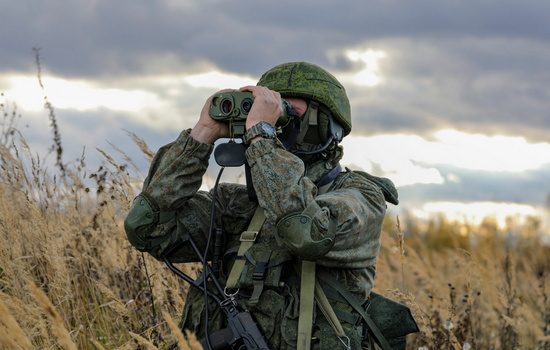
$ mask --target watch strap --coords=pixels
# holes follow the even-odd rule
[[[263,121],[256,124],[251,127],[244,133],[243,138],[243,142],[247,144],[255,137],[260,136],[266,138],[272,139],[276,138],[275,128],[270,124]],[[266,125],[272,132],[266,131]]]

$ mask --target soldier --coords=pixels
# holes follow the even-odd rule
[[[125,221],[125,228],[131,245],[161,260],[173,244],[184,234],[189,234],[203,252],[206,248],[212,220],[215,227],[223,230],[222,241],[217,243],[223,247],[219,279],[222,285],[237,294],[239,304],[251,313],[272,349],[370,349],[385,341],[364,318],[376,272],[376,261],[380,246],[380,237],[387,201],[397,205],[397,193],[391,181],[339,167],[344,149],[337,143],[352,130],[350,104],[344,88],[333,75],[313,64],[302,62],[280,64],[266,72],[256,85],[239,88],[253,94],[254,102],[246,120],[246,131],[243,136],[250,179],[248,185],[222,183],[210,192],[199,191],[216,140],[230,137],[229,124],[212,119],[208,114],[212,96],[207,100],[195,126],[182,132],[175,141],[161,148],[153,160],[147,177]],[[226,319],[217,305],[205,304],[203,293],[192,288],[188,294],[181,325],[201,338],[206,334],[206,321],[210,334],[226,327]],[[274,128],[283,109],[281,97],[289,102],[296,120],[283,128]],[[175,262],[198,261],[191,247],[184,245],[170,257]],[[406,330],[396,335],[402,347]],[[252,186],[256,196],[249,195]]]

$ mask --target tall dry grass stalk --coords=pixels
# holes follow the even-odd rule
[[[12,147],[14,135],[17,129],[18,123],[21,118],[21,114],[18,113],[17,108],[17,104],[6,100],[3,91],[0,94],[0,144],[7,148],[11,148]]]
[[[171,315],[166,312],[163,312],[164,319],[165,319],[174,336],[176,342],[179,350],[201,350],[202,346],[196,336],[187,330],[185,330],[185,337],[182,331],[176,323],[172,319]]]
[[[44,93],[44,108],[48,110],[48,118],[52,129],[53,137],[53,144],[50,151],[54,153],[56,157],[56,165],[62,175],[65,175],[65,165],[63,162],[63,150],[60,133],[54,106],[50,101],[48,95],[46,94],[44,85],[42,79],[42,73],[41,56],[40,54],[41,48],[37,47],[33,47],[33,51],[35,55],[35,63],[37,70],[37,79],[40,87]]]
[[[51,322],[51,327],[52,331],[56,337],[61,348],[68,350],[77,350],[76,344],[73,341],[69,333],[64,325],[64,321],[55,308],[46,295],[42,290],[35,286],[33,282],[29,280],[28,286],[35,299],[40,307],[45,311],[46,315],[50,318]]]
[[[32,349],[32,344],[31,342],[23,330],[11,314],[8,308],[3,301],[0,301],[0,344],[3,344],[5,348],[11,348],[15,349],[19,348],[24,349]]]

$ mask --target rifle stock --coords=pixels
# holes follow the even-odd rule
[[[268,343],[251,314],[246,310],[241,310],[233,296],[227,296],[209,265],[205,264],[200,277],[195,280],[186,275],[171,263],[169,256],[183,244],[188,241],[192,246],[199,258],[203,261],[201,253],[190,235],[186,234],[181,240],[170,249],[164,257],[164,261],[170,269],[177,275],[204,292],[204,280],[210,278],[219,291],[217,295],[211,291],[206,291],[209,297],[212,297],[225,313],[227,317],[228,327],[212,333],[209,337],[210,342],[206,339],[201,340],[201,344],[205,349],[214,350],[232,349],[233,350],[270,350]],[[228,298],[221,300],[218,296],[225,295]]]

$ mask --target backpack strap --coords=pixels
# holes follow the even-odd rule
[[[322,292],[316,278],[316,262],[303,260],[301,265],[301,277],[299,311],[299,315],[297,341],[297,350],[310,350],[311,346],[311,340],[313,321],[314,300],[317,299],[318,289]],[[324,194],[331,186],[335,177],[340,173],[341,169],[339,165],[329,173],[329,181],[321,184],[318,190],[318,195]],[[341,332],[337,333],[338,337],[346,336],[337,318],[330,318],[337,321]],[[330,310],[334,315],[334,312],[326,300]],[[310,208],[315,206],[309,205],[306,211]]]
[[[309,261],[302,261],[301,274],[300,278],[301,280],[300,292],[299,315],[297,341],[297,350],[310,350],[311,346],[311,338],[313,322],[314,297],[315,277],[315,271],[316,269],[315,262]]]
[[[226,283],[227,287],[232,289],[236,287],[245,265],[246,259],[244,255],[249,248],[253,245],[262,226],[266,218],[264,210],[258,205],[247,230],[242,233],[240,237],[240,242],[241,242],[236,259],[231,270]]]

